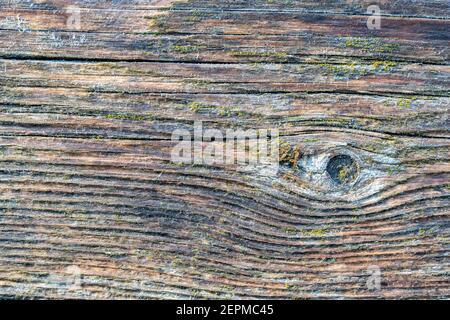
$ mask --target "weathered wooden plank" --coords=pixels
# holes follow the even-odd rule
[[[438,258],[444,248],[449,231],[444,223],[449,202],[447,193],[448,165],[412,166],[395,171],[391,176],[370,181],[369,185],[378,181],[380,189],[375,195],[372,186],[359,194],[364,200],[349,199],[347,194],[331,202],[325,200],[330,194],[321,193],[311,196],[311,185],[302,187],[280,177],[268,184],[263,177],[239,175],[232,171],[190,167],[184,168],[171,166],[156,150],[162,150],[164,142],[103,141],[61,140],[48,149],[50,140],[41,138],[17,138],[21,140],[2,139],[4,161],[9,162],[8,171],[3,173],[2,201],[5,212],[2,221],[2,232],[14,237],[3,239],[2,262],[22,268],[18,259],[34,259],[34,267],[21,271],[20,281],[30,281],[40,274],[51,283],[51,275],[61,275],[61,266],[76,262],[83,266],[84,281],[83,294],[126,296],[127,283],[138,294],[163,297],[197,295],[201,297],[249,296],[248,288],[253,287],[251,297],[333,297],[372,296],[354,282],[354,286],[346,284],[346,277],[356,277],[364,282],[364,268],[375,261],[388,271],[384,276],[389,286],[385,298],[396,292],[404,297],[426,297],[423,290],[416,292],[410,289],[416,283],[433,286],[433,296],[446,293],[446,262]],[[5,292],[16,292],[10,281],[16,277],[10,267],[3,285]],[[116,284],[126,282],[113,289],[107,285],[103,287],[95,280],[107,277]],[[38,292],[32,294],[58,295],[50,288],[29,285]],[[201,280],[201,272],[209,272],[211,280]],[[409,277],[398,280],[400,270]],[[150,281],[140,288],[137,280]],[[156,277],[162,281],[159,285],[150,280]],[[59,249],[50,251],[43,243]],[[420,191],[421,197],[417,199],[415,190]],[[435,261],[440,261],[440,267],[436,269]],[[331,141],[346,141],[342,137]],[[130,270],[135,270],[136,276],[130,275]],[[162,292],[154,294],[160,285]],[[419,265],[416,259],[417,254],[421,257]],[[85,240],[75,240],[82,236]]]
[[[265,62],[269,63],[302,62],[350,62],[348,57],[365,58],[375,60],[388,60],[424,63],[443,64],[448,63],[448,42],[436,41],[402,41],[390,39],[382,40],[375,37],[349,37],[312,35],[302,36],[268,36],[224,35],[124,35],[120,34],[113,36],[101,33],[32,32],[3,31],[0,34],[0,57],[5,58],[10,57],[17,58],[106,60],[151,61],[212,62],[224,63],[229,62]]]
[[[247,92],[269,93],[274,92],[318,92],[329,91],[333,92],[388,93],[437,96],[445,96],[449,94],[450,74],[450,66],[408,64],[377,60],[369,62],[353,59],[351,63],[343,64],[326,64],[322,63],[269,65],[263,64],[221,64],[173,63],[92,63],[0,60],[4,68],[3,74],[0,78],[0,84],[6,87],[56,87],[86,89],[87,91],[145,93],[166,92],[212,93]]]
[[[412,19],[393,17],[383,17],[383,29],[369,32],[366,25],[367,16],[338,16],[331,18],[326,13],[264,12],[219,12],[200,10],[160,10],[152,11],[142,10],[114,11],[103,9],[84,9],[80,14],[80,22],[75,25],[68,24],[71,15],[61,4],[52,10],[38,10],[34,7],[17,11],[5,8],[0,14],[0,26],[3,30],[0,39],[1,55],[26,55],[70,58],[70,57],[114,59],[224,61],[268,61],[272,62],[305,60],[305,56],[341,56],[378,57],[436,62],[448,62],[448,44],[447,21],[426,18]]]
[[[264,35],[268,34],[283,35],[297,35],[303,33],[326,33],[348,35],[367,35],[367,15],[337,16],[333,17],[326,13],[306,12],[280,12],[224,11],[218,12],[206,10],[186,10],[178,11],[168,10],[146,11],[121,11],[89,9],[80,9],[79,17],[80,23],[70,23],[71,11],[61,8],[57,10],[41,10],[29,9],[25,10],[3,9],[0,14],[1,27],[5,30],[36,31],[54,31],[58,30],[100,32],[110,32],[113,26],[115,32],[136,33],[153,33],[190,34],[207,33]],[[372,35],[384,38],[394,36],[403,39],[429,39],[433,37],[437,39],[448,40],[448,36],[445,32],[447,20],[442,19],[393,17],[383,17],[383,29],[372,31]],[[129,28],[132,23],[133,29]]]
[[[0,2],[0,225],[0,297],[51,298],[449,298],[450,181],[448,1],[396,1],[383,3],[383,29],[372,32],[365,27],[367,1],[135,1],[8,0]],[[204,129],[279,129],[280,169],[276,175],[228,164],[176,164],[170,155],[177,141],[171,140],[174,129],[191,131],[201,121]],[[339,155],[353,158],[352,177],[332,174],[327,166]],[[66,24],[68,4],[82,7],[80,30],[71,30]],[[381,288],[375,291],[367,286],[372,266],[380,270]],[[226,141],[218,139],[211,143],[221,149]]]

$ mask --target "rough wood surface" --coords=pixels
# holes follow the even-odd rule
[[[449,4],[448,0],[378,1],[383,13],[381,30],[368,30],[366,8],[375,1],[316,0],[312,1],[268,0],[236,1],[196,0],[174,1],[0,0],[0,298],[281,298],[450,298],[450,159],[450,125]],[[192,129],[194,121],[203,121],[204,128],[279,129],[286,157],[277,176],[244,172],[226,165],[178,165],[171,163],[172,131],[182,128]],[[330,183],[326,171],[327,160],[338,154],[351,155],[360,164],[356,184],[345,187]],[[67,27],[67,6],[81,7],[80,29]],[[381,273],[381,290],[371,290],[366,284],[374,265]]]

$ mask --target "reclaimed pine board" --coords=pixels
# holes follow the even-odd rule
[[[319,0],[312,1],[270,0],[235,1],[197,0],[172,1],[0,0],[0,298],[299,298],[387,298],[398,299],[419,298],[450,299],[450,133],[449,2],[445,0],[379,1],[383,17],[380,31],[366,28],[367,6],[377,1]],[[195,121],[203,121],[204,128],[229,129],[279,128],[284,150],[278,176],[244,172],[226,165],[174,165],[170,160],[172,131],[182,128],[191,129]],[[358,160],[357,183],[349,186],[332,184],[326,172],[327,158],[346,153]],[[80,7],[80,28],[67,27],[68,6]],[[367,288],[372,266],[380,268],[381,290]]]

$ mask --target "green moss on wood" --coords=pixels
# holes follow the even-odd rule
[[[234,50],[229,52],[231,55],[237,57],[254,57],[269,58],[286,59],[288,56],[288,54],[284,52],[269,52],[249,51],[244,51]]]
[[[189,45],[174,45],[170,47],[171,52],[172,51],[174,51],[176,52],[185,54],[199,52],[207,48],[207,46]]]
[[[152,120],[152,116],[144,115],[139,115],[121,114],[109,114],[104,117],[108,119],[126,120],[139,121]]]
[[[402,98],[397,100],[397,105],[398,107],[411,108],[413,105],[414,101],[418,100],[417,99],[416,97],[412,97],[410,98]]]
[[[385,73],[393,71],[398,64],[397,62],[391,61],[378,60],[368,64],[362,64],[353,62],[348,64],[339,64],[319,63],[318,65],[322,67],[328,75],[330,75],[337,79],[356,79],[365,76],[373,75],[381,73]]]
[[[237,112],[240,108],[236,106],[232,106],[212,105],[208,105],[197,102],[192,102],[188,104],[188,108],[192,111],[198,113],[196,112],[200,112],[203,110],[212,110],[216,112],[218,114],[222,116],[230,116],[235,114],[241,116],[245,113],[243,112]]]
[[[323,237],[327,235],[328,233],[328,231],[327,230],[323,228],[318,228],[320,229],[304,230],[303,229],[302,233],[304,236],[313,237]]]
[[[381,54],[382,53],[389,53],[397,51],[400,47],[397,43],[387,42],[379,38],[373,38],[353,37],[347,38],[349,37],[338,38],[339,45],[347,48],[358,49],[363,51],[367,53]]]
[[[279,158],[280,163],[284,163],[289,165],[290,166],[295,169],[297,169],[297,163],[299,160],[301,156],[300,147],[298,146],[292,147],[288,142],[281,139],[279,139]]]

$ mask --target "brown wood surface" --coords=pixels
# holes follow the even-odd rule
[[[368,30],[366,8],[377,1],[317,0],[313,1],[275,0],[95,1],[39,0],[0,0],[0,298],[245,298],[307,299],[312,298],[450,299],[450,159],[450,125],[449,2],[445,0],[378,1],[383,17],[381,30]],[[276,176],[245,172],[227,165],[177,165],[171,162],[172,131],[182,128],[191,130],[195,121],[203,121],[204,128],[231,129],[279,128],[283,145],[281,169]],[[331,156],[344,153],[359,160],[358,182],[348,187],[330,183],[324,164]],[[80,30],[67,27],[67,6],[81,7]],[[381,290],[371,290],[367,285],[373,265],[381,271]],[[74,289],[74,267],[79,271],[80,281]]]

